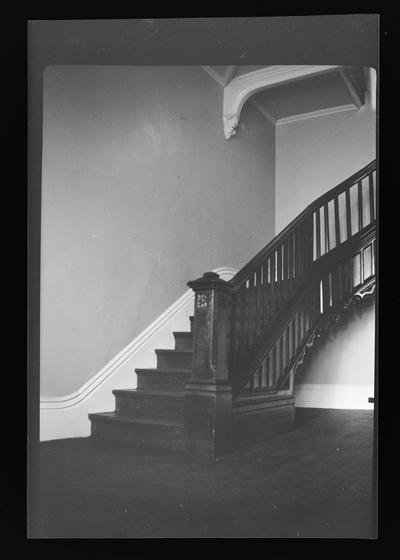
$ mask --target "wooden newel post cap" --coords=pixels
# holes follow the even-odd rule
[[[210,271],[204,273],[203,276],[187,283],[187,285],[195,291],[197,290],[212,289],[218,288],[228,290],[230,286],[228,282],[220,278],[218,274],[214,272]]]

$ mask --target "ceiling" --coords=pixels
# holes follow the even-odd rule
[[[341,107],[353,106],[358,107],[363,105],[367,85],[364,68],[346,68],[340,67],[325,73],[294,80],[287,83],[281,83],[255,93],[250,99],[271,121],[277,122],[300,115],[327,110],[334,110]],[[266,68],[266,66],[220,66],[203,67],[221,86],[225,87],[234,79],[249,73]]]

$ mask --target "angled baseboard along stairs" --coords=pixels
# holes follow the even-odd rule
[[[229,280],[223,280],[216,272],[207,272],[202,277],[187,283],[194,293],[194,313],[186,331],[174,332],[175,349],[156,349],[157,364],[155,368],[136,369],[137,389],[118,389],[113,391],[116,404],[115,411],[89,414],[92,440],[161,446],[213,458],[229,453],[238,446],[293,428],[295,406],[293,390],[294,376],[317,343],[333,325],[340,326],[341,319],[354,305],[361,305],[375,296],[376,276],[376,212],[377,184],[376,165],[374,161],[313,202],[274,239]]]

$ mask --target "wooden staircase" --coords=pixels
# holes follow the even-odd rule
[[[163,447],[178,450],[184,450],[184,392],[191,375],[193,358],[193,316],[190,316],[190,331],[174,332],[175,349],[170,350],[156,349],[157,367],[153,369],[136,369],[137,379],[137,389],[118,389],[113,391],[116,403],[115,412],[96,413],[88,415],[92,425],[92,435],[93,439],[119,442],[125,442]]]
[[[374,161],[312,203],[228,282],[212,272],[206,272],[202,277],[188,283],[195,293],[194,316],[190,317],[190,332],[174,332],[175,350],[156,349],[157,367],[153,369],[137,369],[137,389],[113,390],[117,405],[114,412],[90,414],[93,439],[159,446],[214,458],[229,452],[237,446],[291,429],[294,424],[295,403],[293,393],[294,375],[317,340],[353,305],[361,304],[374,296],[376,281],[376,208],[377,186],[376,165]]]

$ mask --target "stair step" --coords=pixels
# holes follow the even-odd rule
[[[181,369],[177,368],[171,369],[156,368],[146,369],[137,368],[135,371],[138,377],[137,390],[151,391],[174,392],[178,391],[183,392],[188,381],[191,375],[191,369]]]
[[[156,349],[155,352],[157,356],[157,368],[172,368],[170,369],[179,368],[192,368],[193,360],[193,351],[189,350],[182,350],[160,349]]]
[[[184,444],[184,432],[182,422],[159,420],[152,419],[152,420],[119,415],[115,412],[98,413],[89,414],[89,418],[91,422],[91,437],[95,440],[115,442],[121,442],[138,445],[153,446],[179,450],[183,450]]]
[[[186,350],[193,351],[193,334],[192,332],[180,331],[174,331],[173,333],[175,340],[175,350]]]
[[[183,392],[159,391],[147,391],[132,389],[120,389],[112,391],[116,399],[116,412],[117,416],[131,416],[137,418],[149,418],[161,420],[170,420],[183,421],[183,415],[184,399]]]

